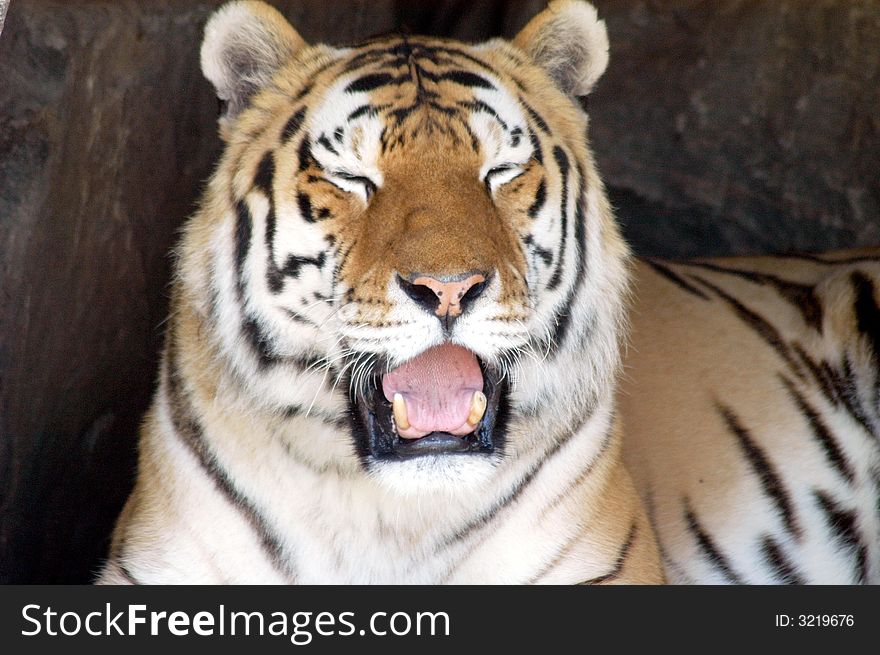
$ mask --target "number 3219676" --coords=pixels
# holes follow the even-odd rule
[[[775,617],[775,623],[776,627],[854,627],[854,616],[849,614],[803,614],[797,615],[777,614]]]

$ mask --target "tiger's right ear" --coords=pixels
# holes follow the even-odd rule
[[[307,44],[281,14],[271,6],[256,0],[241,0],[226,4],[213,14],[206,25],[200,56],[203,74],[212,83],[221,102],[226,106],[220,119],[221,127],[227,124],[245,108],[249,100],[256,92],[269,83],[278,69]]]

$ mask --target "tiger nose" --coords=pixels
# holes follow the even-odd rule
[[[465,310],[468,304],[480,296],[486,287],[490,276],[485,272],[471,271],[455,275],[434,276],[423,274],[412,274],[406,279],[398,275],[398,282],[404,292],[422,308],[438,316],[447,326]]]

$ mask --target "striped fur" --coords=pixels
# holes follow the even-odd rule
[[[275,11],[255,1],[228,4],[207,24],[202,66],[227,106],[220,128],[227,147],[198,212],[187,224],[180,247],[159,386],[141,434],[138,481],[117,526],[102,582],[401,583],[657,583],[663,578],[653,532],[621,458],[621,437],[613,397],[623,320],[628,257],[584,139],[588,119],[569,94],[593,84],[608,60],[604,27],[588,4],[562,0],[535,18],[514,44],[498,40],[476,45],[419,37],[387,37],[350,48],[307,47]],[[501,376],[503,387],[492,452],[472,455],[428,455],[405,461],[378,459],[363,447],[355,402],[376,384],[378,375],[446,339],[468,348]],[[495,271],[481,296],[444,336],[440,323],[401,292],[395,276],[421,270],[454,272],[468,266]]]
[[[632,346],[628,351],[620,401],[626,429],[625,460],[645,500],[658,535],[669,579],[676,582],[777,584],[782,583],[853,584],[880,583],[880,250],[812,256],[768,257],[686,262],[645,261],[636,267]]]

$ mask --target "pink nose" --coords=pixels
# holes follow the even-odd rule
[[[412,275],[411,282],[399,277],[399,282],[404,291],[423,308],[434,313],[439,317],[449,319],[458,317],[468,302],[476,299],[483,291],[487,283],[487,276],[480,272],[472,272],[451,276]]]
[[[481,283],[485,282],[485,277],[481,274],[473,274],[463,280],[445,282],[432,277],[422,276],[413,280],[413,284],[427,287],[432,290],[439,300],[435,312],[439,316],[447,316],[456,317],[461,314],[462,309],[461,304],[462,299],[472,288]]]

